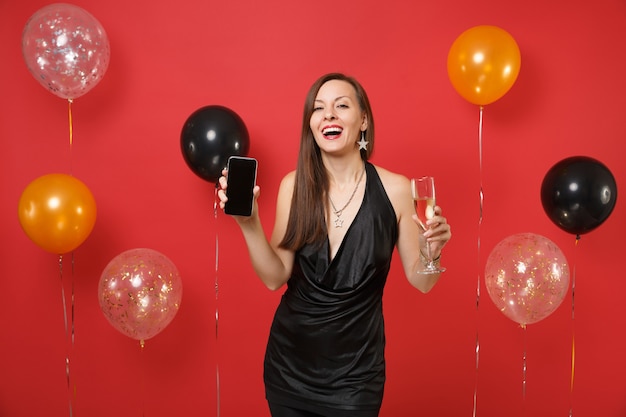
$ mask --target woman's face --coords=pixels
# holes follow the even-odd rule
[[[355,144],[359,139],[361,131],[367,129],[367,123],[365,112],[360,108],[354,87],[348,82],[341,80],[330,80],[323,84],[316,97],[310,121],[310,126],[316,142],[321,150],[330,153],[336,153],[342,151],[359,149]]]

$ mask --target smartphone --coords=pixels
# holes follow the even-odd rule
[[[250,216],[252,212],[253,200],[253,189],[256,183],[257,169],[257,160],[253,158],[237,156],[231,156],[228,160],[228,170],[226,194],[228,199],[225,204],[224,210],[226,214],[244,216]]]

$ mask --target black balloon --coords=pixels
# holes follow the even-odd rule
[[[592,158],[584,156],[575,156],[564,159],[553,166],[544,177],[541,188],[541,201],[545,212],[551,221],[560,228],[572,234],[580,235],[591,231],[601,225],[609,216],[613,210],[616,202],[617,194],[616,182],[610,170],[602,163]]]
[[[210,182],[217,182],[223,169],[227,166],[228,158],[232,156],[247,156],[249,149],[249,134],[244,122],[239,115],[227,107],[216,105],[211,105],[200,108],[190,115],[184,124],[181,134],[181,150],[186,163],[193,172],[201,178]]]

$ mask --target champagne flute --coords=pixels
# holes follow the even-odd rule
[[[430,176],[425,176],[418,178],[412,178],[411,183],[412,197],[415,203],[417,217],[420,224],[424,231],[429,230],[426,221],[434,217],[435,199],[435,190],[434,177]],[[431,254],[430,245],[426,242],[426,265],[416,272],[423,274],[434,274],[444,272],[445,268],[435,264]]]

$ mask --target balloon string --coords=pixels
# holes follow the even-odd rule
[[[213,210],[214,212],[214,218],[216,222],[215,249],[215,299],[216,303],[215,312],[215,335],[216,353],[218,352],[218,339],[219,317],[218,301],[219,285],[218,279],[219,253],[219,242],[217,230],[218,204],[218,198],[219,184],[217,181],[215,185]],[[216,416],[220,417],[220,385],[219,362],[219,355],[216,354]]]
[[[61,291],[64,323],[66,342],[69,338],[69,331],[67,307],[65,290],[64,286],[63,271],[63,256],[59,254],[59,270],[61,287]],[[73,415],[73,409],[72,392],[70,374],[70,351],[68,346],[66,346],[65,368],[66,374],[66,379],[68,394],[69,412],[69,416],[72,417]]]
[[[71,257],[71,345],[73,349],[75,339],[75,290],[74,283],[75,261],[74,252],[72,252]]]
[[[483,203],[484,199],[482,179],[482,144],[483,106],[479,106],[479,127],[478,131],[479,153],[480,186],[479,189],[479,215],[478,226],[477,249],[477,255],[478,271],[477,278],[476,301],[476,308],[477,324],[475,346],[475,386],[473,400],[473,417],[476,417],[477,405],[478,379],[479,362],[480,344],[478,326],[481,281],[480,276],[480,256],[481,242],[480,238],[481,234],[481,228],[483,217]]]
[[[73,124],[72,107],[73,99],[69,98],[71,99],[68,99],[68,110],[69,132],[69,136],[70,158],[70,174],[72,171],[72,160],[71,156],[73,143]]]
[[[145,340],[141,339],[139,342],[140,348],[140,354],[141,374],[140,379],[141,377],[141,394],[142,392],[141,398],[142,416],[145,417],[145,400],[146,394],[145,371],[145,361],[144,354],[145,344]]]
[[[570,391],[570,406],[569,417],[573,417],[573,398],[575,366],[575,298],[576,276],[576,256],[574,255],[574,260],[572,276],[572,311],[571,315],[572,323],[572,340],[571,363],[571,368]],[[580,235],[577,235],[575,241],[575,255],[578,244],[580,240]]]
[[[525,413],[526,387],[527,383],[527,326],[523,324],[522,326],[524,334],[523,361],[522,369],[523,371],[522,389],[523,407],[523,416]]]
[[[483,174],[483,156],[482,158],[483,150],[482,138],[483,136],[483,110],[484,110],[483,106],[480,106],[479,111],[479,138],[478,136],[479,142],[479,158],[480,180],[480,193],[481,199],[480,210],[479,223],[482,223],[483,211],[483,184],[482,180]]]
[[[75,272],[75,255],[72,250],[71,257],[71,322],[70,320],[71,328],[71,340],[70,351],[73,351],[74,347],[75,339],[75,282],[74,278]],[[76,401],[76,385],[74,382],[71,394],[74,402]]]
[[[68,336],[68,327],[66,307],[66,300],[62,282],[64,316],[66,332],[66,338],[71,338],[71,349],[73,349],[75,338],[75,329],[74,325],[75,305],[74,271],[75,263],[74,252],[72,252],[71,259],[71,318],[70,322],[71,334],[72,335]],[[68,101],[68,114],[69,136],[70,164],[70,175],[73,171],[72,155],[73,139],[73,122],[72,107],[73,99],[69,98]],[[68,389],[70,392],[70,416],[72,416],[72,399],[76,394],[76,388],[74,385],[73,396],[70,384],[70,375],[69,370],[70,366],[69,353],[66,357],[66,370],[68,382]],[[61,254],[59,261],[62,265],[62,256]]]

